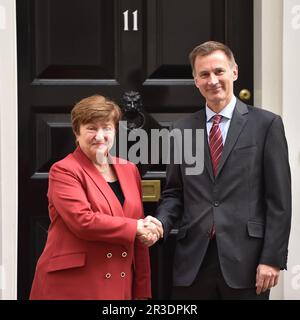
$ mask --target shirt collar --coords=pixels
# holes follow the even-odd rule
[[[236,103],[237,100],[235,96],[234,95],[228,105],[223,108],[219,114],[228,119],[231,119],[233,114],[233,113]],[[206,105],[206,116],[207,122],[211,121],[212,117],[217,114],[209,108],[207,104]]]

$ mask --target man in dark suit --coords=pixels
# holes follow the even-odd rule
[[[179,223],[173,269],[174,288],[173,297],[183,299],[269,299],[269,290],[277,284],[280,270],[286,268],[288,243],[291,219],[291,184],[287,145],[281,117],[270,112],[244,104],[233,95],[233,83],[238,77],[238,68],[231,50],[221,43],[210,41],[195,47],[190,55],[195,84],[206,100],[206,106],[197,112],[175,123],[173,127],[182,131],[186,129],[204,129],[204,169],[201,175],[186,175],[184,170],[187,166],[184,162],[180,164],[171,163],[167,168],[166,185],[155,217],[162,222],[166,238],[175,223]]]

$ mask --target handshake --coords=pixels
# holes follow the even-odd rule
[[[154,217],[149,215],[143,219],[139,219],[137,225],[137,231],[136,236],[140,242],[141,241],[144,244],[149,247],[156,243],[159,239],[163,237],[163,228],[162,224],[159,220]]]

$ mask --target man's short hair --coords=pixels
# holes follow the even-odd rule
[[[190,62],[192,69],[193,75],[195,78],[195,72],[194,67],[195,61],[197,56],[205,56],[210,54],[215,51],[219,50],[224,52],[228,59],[230,63],[231,67],[232,67],[236,64],[235,59],[233,53],[229,47],[222,43],[214,41],[208,41],[206,42],[201,44],[197,46],[193,49],[189,55]]]

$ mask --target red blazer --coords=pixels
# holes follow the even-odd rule
[[[140,176],[135,165],[129,162],[113,164],[125,198],[123,209],[114,193],[93,164],[78,147],[74,152],[53,165],[49,173],[49,187],[48,191],[50,224],[46,246],[38,261],[30,295],[30,299],[132,299],[151,296],[149,252],[147,248],[135,239],[138,219],[143,217],[143,210],[141,198]]]

